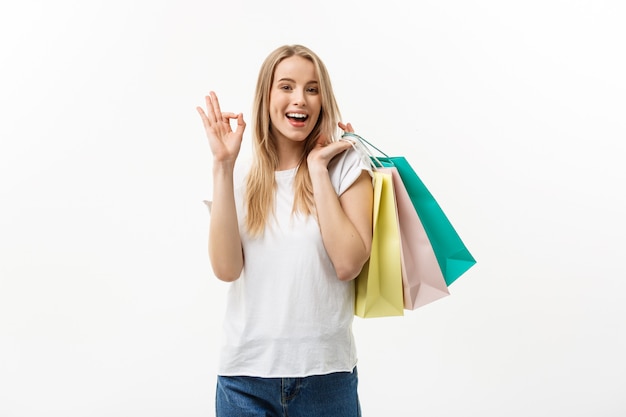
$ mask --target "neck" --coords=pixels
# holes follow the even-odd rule
[[[289,141],[286,143],[279,143],[277,147],[279,161],[277,170],[286,170],[294,168],[299,165],[302,161],[304,152],[304,142],[297,142]]]

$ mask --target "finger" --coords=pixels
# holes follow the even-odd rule
[[[221,121],[222,119],[222,112],[220,108],[219,101],[215,92],[211,91],[210,93],[211,101],[213,105],[213,109],[216,121]]]
[[[345,124],[341,122],[339,122],[338,125],[340,128],[346,132],[354,133],[354,129],[353,129],[351,124],[349,123]]]
[[[206,118],[206,115],[204,109],[201,108],[203,107],[197,106],[196,109],[198,113],[201,117],[202,119]]]
[[[230,121],[230,119],[237,119],[239,115],[235,113],[231,112],[222,112],[221,115],[221,121],[224,122],[229,123]]]
[[[240,136],[243,135],[244,129],[245,131],[246,124],[243,117],[243,113],[239,113],[237,116],[237,124],[236,133],[240,135]]]
[[[201,118],[202,122],[206,129],[207,128],[210,126],[209,121],[205,112],[203,108],[199,106],[197,106],[196,109]]]
[[[349,139],[347,140],[343,140],[331,143],[327,146],[331,147],[331,146],[338,149],[339,151],[344,150],[351,147],[353,143],[353,140]]]
[[[245,127],[245,122],[243,122],[243,117],[242,113],[236,114],[237,113],[227,112],[223,112],[221,122],[226,125],[223,127],[226,127],[228,132],[232,132],[233,131],[230,123],[231,119],[235,119],[237,122],[238,127],[242,122],[244,127]]]
[[[206,110],[206,117],[207,123],[211,124],[216,122],[215,114],[213,110],[213,105],[212,98],[210,95],[206,95],[208,96],[205,96]]]
[[[344,151],[352,146],[352,142],[343,140],[341,141],[334,142],[326,146],[325,147],[325,153],[331,158]]]

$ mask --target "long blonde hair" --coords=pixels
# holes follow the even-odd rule
[[[262,64],[258,77],[253,107],[252,121],[253,125],[253,135],[252,139],[254,156],[251,168],[246,180],[246,192],[247,212],[245,223],[248,233],[253,236],[262,235],[270,215],[273,215],[275,187],[275,172],[279,165],[276,141],[270,130],[269,102],[275,69],[280,62],[289,57],[298,56],[307,59],[313,63],[318,78],[321,98],[321,111],[317,122],[309,136],[306,138],[302,158],[298,166],[294,182],[295,195],[293,209],[293,213],[297,212],[306,215],[313,215],[315,211],[311,181],[309,176],[306,157],[316,143],[318,137],[322,134],[334,141],[340,114],[327,69],[319,57],[310,49],[301,45],[284,45],[271,52]]]

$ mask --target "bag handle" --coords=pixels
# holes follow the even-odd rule
[[[352,132],[344,132],[341,137],[341,139],[347,140],[346,137],[351,137],[357,139],[356,141],[352,141],[352,145],[355,150],[368,158],[370,164],[373,169],[385,167],[380,161],[373,153],[369,148],[373,148],[385,157],[388,158],[388,155],[375,146],[371,143],[362,137]]]

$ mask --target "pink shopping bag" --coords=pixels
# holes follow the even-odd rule
[[[376,171],[391,174],[395,192],[399,227],[400,232],[403,286],[404,308],[408,310],[413,310],[449,295],[449,290],[432,246],[422,223],[398,172],[395,167],[377,167]]]

